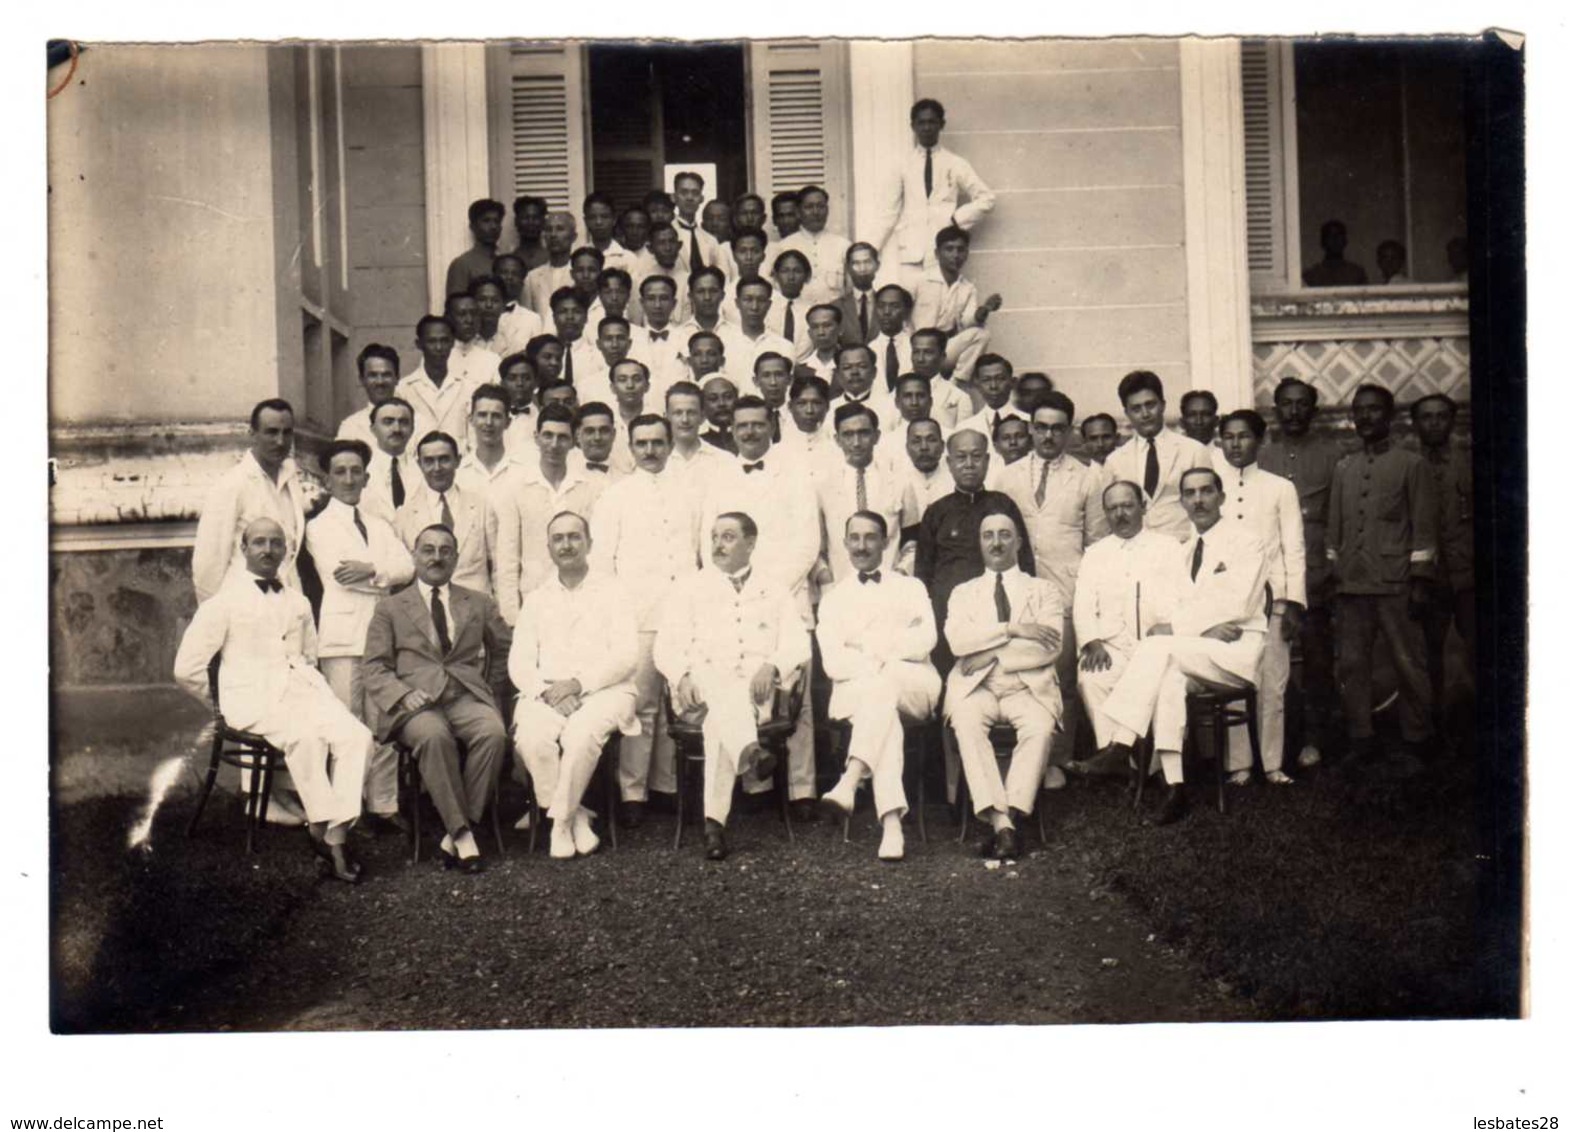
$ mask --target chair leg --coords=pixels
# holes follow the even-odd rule
[[[618,849],[617,834],[617,815],[616,808],[618,789],[620,746],[620,736],[613,737],[602,753],[598,768],[602,775],[603,808],[605,815],[610,845],[613,850]]]
[[[929,747],[929,735],[925,730],[918,736],[917,749],[918,774],[916,786],[917,804],[916,822],[920,839],[924,845],[928,840],[925,823],[927,763]]]
[[[409,755],[411,772],[410,776],[412,800],[412,829],[411,864],[418,864],[420,858],[422,834],[421,823],[421,780],[417,763],[412,753]]]
[[[790,812],[788,752],[784,750],[776,751],[776,763],[774,773],[774,788],[779,800],[780,810],[786,829],[789,844],[795,844],[793,824]]]
[[[688,773],[688,754],[679,745],[675,753],[676,771],[676,816],[674,842],[674,849],[679,850],[681,846],[682,836],[686,813],[686,801]]]
[[[1258,765],[1263,773],[1262,751],[1259,738],[1257,703],[1257,696],[1251,694],[1245,702],[1247,736],[1250,744],[1252,762]]]
[[[195,810],[187,825],[186,834],[188,838],[194,835],[195,828],[203,813],[215,785],[220,763],[221,740],[216,737],[208,768]]]
[[[500,797],[500,777],[499,775],[492,795],[490,808],[492,826],[497,845],[498,856],[505,853],[505,845],[499,805]]]
[[[956,789],[956,801],[959,811],[959,832],[957,841],[962,844],[966,841],[968,834],[968,824],[970,812],[968,789],[963,767],[960,767]]]
[[[532,855],[536,851],[537,835],[542,821],[542,817],[534,791],[532,778],[529,785],[528,811],[530,819],[527,852]]]
[[[1226,760],[1226,744],[1227,730],[1225,713],[1217,706],[1210,714],[1213,741],[1217,790],[1218,813],[1226,814],[1226,787],[1227,783]]]

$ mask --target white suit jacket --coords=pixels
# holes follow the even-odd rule
[[[269,518],[279,523],[286,535],[286,555],[277,572],[280,582],[298,591],[300,585],[296,561],[305,532],[306,488],[293,457],[284,459],[276,484],[269,478],[248,449],[233,468],[218,479],[205,497],[198,523],[192,557],[193,582],[199,603],[215,594],[231,574],[246,572],[240,541],[247,526],[257,518]]]
[[[445,495],[453,518],[458,546],[458,563],[450,582],[491,597],[490,549],[487,544],[485,502],[475,494],[466,490],[455,481]],[[398,510],[395,523],[397,533],[411,553],[420,530],[441,522],[441,497],[421,479],[405,500],[404,506]]]
[[[1191,468],[1211,466],[1211,450],[1170,428],[1165,428],[1154,437],[1159,471],[1157,489],[1153,496],[1147,496],[1146,527],[1185,540],[1192,528],[1180,503],[1179,482],[1183,473]],[[1127,480],[1143,488],[1147,448],[1151,442],[1136,434],[1108,455],[1104,467],[1113,480]]]
[[[176,653],[173,675],[182,688],[205,702],[208,698],[208,665],[215,654],[223,653],[219,676],[219,703],[227,724],[243,729],[253,729],[284,697],[292,676],[317,687],[330,698],[334,694],[316,669],[317,639],[309,603],[300,591],[286,586],[281,592],[264,594],[257,588],[255,576],[243,569],[229,576],[220,589],[197,609]]]
[[[467,442],[470,405],[473,390],[484,381],[500,381],[495,371],[498,360],[492,355],[491,376],[473,382],[467,374],[474,363],[460,359],[456,345],[449,359],[449,370],[440,387],[427,375],[423,364],[415,371],[401,379],[396,389],[396,395],[414,406],[414,428],[406,451],[413,456],[421,439],[430,431],[439,430],[454,437],[461,451]],[[478,359],[480,350],[473,356]]]
[[[608,485],[595,504],[590,568],[620,580],[631,595],[640,631],[654,631],[659,623],[661,607],[673,582],[697,571],[699,558],[699,498],[692,490],[688,478],[669,467],[657,477],[640,469]]]
[[[569,510],[591,520],[597,500],[605,487],[605,478],[569,464],[559,485],[553,488],[536,463],[502,479],[487,501],[487,528],[492,553],[496,600],[501,614],[510,625],[516,623],[523,599],[551,576],[552,568],[546,541],[546,527],[556,514]]]
[[[1170,622],[1174,636],[1198,636],[1218,625],[1230,622],[1249,632],[1263,633],[1267,627],[1264,593],[1268,575],[1268,555],[1258,538],[1241,524],[1224,517],[1201,536],[1190,524],[1190,537],[1174,560],[1173,588],[1175,605]],[[1191,578],[1196,549],[1202,539],[1203,549],[1198,575]]]
[[[1098,639],[1127,654],[1151,625],[1171,621],[1172,597],[1178,570],[1182,568],[1183,549],[1176,539],[1144,528],[1130,540],[1110,534],[1085,550],[1072,602],[1075,636],[1079,647]]]
[[[995,206],[995,196],[967,161],[940,144],[933,148],[933,191],[928,198],[924,184],[925,150],[915,143],[902,159],[886,193],[882,210],[874,218],[866,233],[867,241],[881,250],[892,231],[899,241],[899,262],[907,264],[936,263],[934,241],[936,234],[951,223],[969,231]]]
[[[878,674],[891,664],[906,663],[932,668],[930,655],[938,637],[932,607],[924,585],[915,578],[885,570],[880,581],[862,583],[856,573],[834,584],[824,595],[819,610],[817,637],[825,672],[834,682],[830,705],[831,715],[842,719],[854,713],[858,691],[855,681]]]
[[[805,623],[810,627],[812,619],[807,580],[821,550],[821,533],[810,466],[777,447],[771,447],[759,462],[737,459],[718,465],[713,476],[705,483],[699,530],[699,547],[704,568],[712,567],[710,532],[718,515],[737,511],[748,514],[757,524],[759,533],[752,560],[754,570],[771,575],[793,594]],[[756,462],[763,466],[749,473],[746,468]]]
[[[369,543],[354,525],[354,510],[335,499],[308,524],[306,541],[322,583],[318,652],[319,657],[359,657],[363,652],[366,631],[378,600],[394,587],[409,582],[413,576],[413,562],[407,549],[387,521],[360,509]],[[376,568],[375,578],[348,586],[335,581],[334,572],[345,560],[370,561]]]
[[[1059,649],[1050,649],[1037,642],[1008,637],[1005,624],[997,618],[995,591],[997,572],[988,569],[980,576],[960,584],[951,593],[943,633],[956,660],[1003,645],[1005,656],[967,675],[956,661],[947,681],[948,703],[956,703],[981,686],[993,669],[1003,662],[1021,679],[1037,701],[1055,713],[1061,712],[1061,701],[1054,665]],[[1026,574],[1016,566],[1003,574],[1013,620],[1039,623],[1063,631],[1065,607],[1053,583]]]
[[[622,585],[591,570],[575,591],[564,588],[557,574],[545,580],[524,599],[509,652],[507,672],[522,701],[537,699],[551,682],[578,679],[584,697],[611,687],[627,691],[626,711],[617,724],[624,734],[637,734],[633,677],[639,655],[637,627],[631,600]]]
[[[1109,534],[1101,494],[1109,481],[1102,465],[1085,465],[1065,452],[1048,466],[1046,488],[1042,503],[1038,507],[1036,497],[1044,463],[1034,452],[998,472],[995,489],[1008,495],[1020,510],[1030,539],[1038,575],[1052,580],[1066,600],[1072,602],[1086,549]]]
[[[680,579],[669,591],[661,614],[653,655],[657,669],[674,687],[688,673],[703,672],[748,681],[765,661],[773,664],[784,684],[811,659],[811,643],[791,592],[774,579],[753,571],[738,594],[729,575],[710,567]]]

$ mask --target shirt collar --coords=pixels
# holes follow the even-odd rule
[[[1386,438],[1378,442],[1365,445],[1365,451],[1371,455],[1381,455],[1391,450],[1393,439],[1387,436]]]
[[[276,484],[280,490],[296,477],[297,466],[293,456],[286,456],[281,464]],[[257,460],[253,451],[246,449],[243,459],[249,463],[253,474],[272,482],[265,471]]]

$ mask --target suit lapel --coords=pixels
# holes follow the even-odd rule
[[[433,652],[441,656],[441,649],[432,619],[416,583],[400,594],[397,599],[402,602],[406,616],[426,638]]]

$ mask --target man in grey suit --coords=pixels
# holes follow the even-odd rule
[[[417,759],[421,777],[447,830],[440,847],[443,866],[474,874],[484,868],[472,829],[494,794],[507,751],[507,736],[493,687],[504,678],[511,634],[491,597],[449,582],[458,560],[458,543],[450,528],[434,523],[418,533],[413,544],[416,584],[379,602],[367,631],[363,665],[364,688],[382,715],[377,739],[405,744]]]

